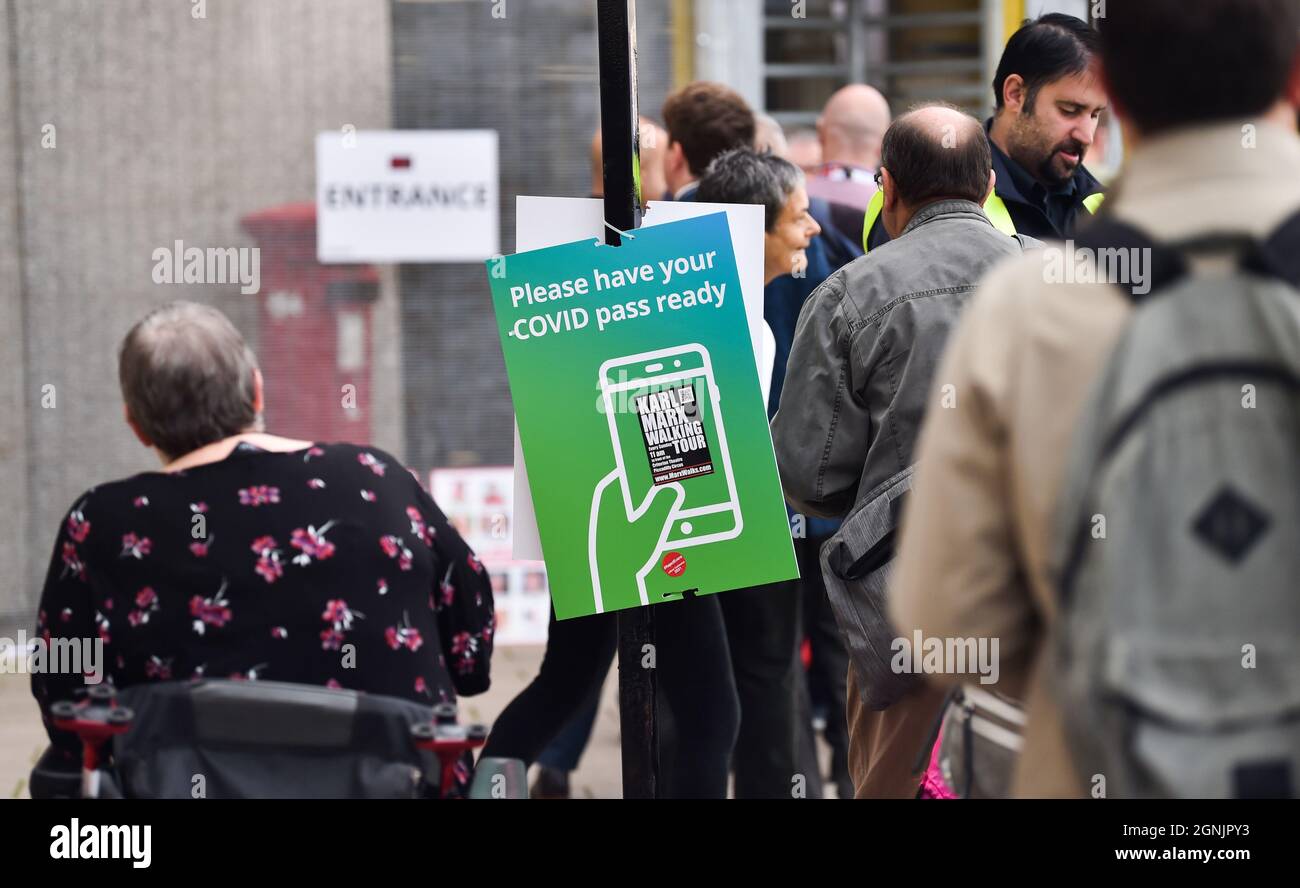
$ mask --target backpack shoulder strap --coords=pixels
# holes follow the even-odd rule
[[[1300,210],[1289,217],[1267,238],[1244,255],[1241,266],[1245,269],[1281,279],[1300,290]]]
[[[1300,290],[1300,210],[1290,216],[1261,243],[1241,234],[1211,233],[1176,244],[1159,244],[1138,228],[1111,216],[1103,216],[1081,230],[1075,239],[1076,246],[1094,249],[1151,249],[1151,293],[1186,275],[1190,269],[1184,255],[1188,253],[1228,250],[1241,253],[1240,265],[1245,270],[1284,281]],[[1135,301],[1140,301],[1151,294],[1133,295],[1131,286],[1119,285]]]
[[[1175,247],[1160,244],[1139,228],[1109,215],[1099,217],[1081,230],[1074,238],[1076,248],[1087,248],[1095,251],[1106,249],[1131,250],[1149,250],[1151,258],[1150,267],[1149,291],[1139,294],[1133,292],[1138,282],[1116,284],[1135,303],[1149,298],[1151,294],[1183,277],[1188,271],[1188,265],[1182,253]]]

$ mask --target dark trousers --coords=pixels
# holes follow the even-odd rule
[[[846,680],[849,661],[848,653],[828,600],[821,572],[819,553],[828,536],[811,536],[795,540],[795,548],[801,575],[802,617],[803,631],[810,643],[812,658],[807,678],[813,689],[813,698],[824,704],[826,723],[824,736],[832,751],[831,778],[839,788],[842,798],[852,798],[852,783],[848,776],[848,735],[846,713]]]
[[[737,693],[740,701],[740,727],[733,760],[736,798],[793,798],[797,787],[805,794],[808,781],[817,775],[809,775],[799,763],[798,683],[803,679],[797,655],[799,639],[799,592],[796,580],[720,593]]]
[[[736,738],[739,709],[718,596],[697,598],[654,605],[654,654],[660,708],[669,708],[676,738],[661,745],[661,796],[669,798],[726,798],[729,763]],[[509,704],[496,721],[481,755],[517,758],[531,764],[559,732],[589,702],[603,680],[617,646],[617,622],[615,613],[557,621],[552,614],[546,650],[538,676]],[[641,668],[640,661],[619,668]]]
[[[539,755],[536,761],[542,766],[567,773],[577,769],[582,755],[590,740],[598,713],[601,687],[597,688],[596,694],[566,724],[550,743]]]

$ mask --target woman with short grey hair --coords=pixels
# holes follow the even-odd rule
[[[204,305],[178,301],[151,312],[131,329],[120,348],[119,373],[127,422],[141,443],[154,450],[163,468],[91,488],[76,499],[60,526],[40,603],[37,632],[43,638],[99,641],[101,677],[116,686],[204,677],[271,680],[350,688],[432,704],[487,690],[494,624],[491,584],[484,568],[415,477],[390,455],[377,448],[285,438],[262,432],[263,382],[253,353],[224,314]],[[56,750],[73,761],[80,755],[76,736],[52,728],[49,705],[78,695],[84,676],[40,673],[31,682]],[[458,781],[468,779],[467,767],[457,769]]]
[[[822,229],[812,216],[803,172],[793,164],[776,155],[740,148],[725,152],[713,161],[700,182],[696,200],[709,203],[758,204],[764,206],[764,286],[783,275],[802,274],[808,266],[807,248]]]

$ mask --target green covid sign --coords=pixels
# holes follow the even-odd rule
[[[619,248],[583,241],[487,261],[489,278],[552,597],[560,619],[787,580],[798,574],[725,213],[636,230]]]

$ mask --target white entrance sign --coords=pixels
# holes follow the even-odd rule
[[[317,253],[319,262],[479,262],[499,253],[497,132],[489,130],[396,131],[319,132],[316,142],[317,198]]]

